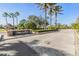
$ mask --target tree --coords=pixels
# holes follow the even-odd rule
[[[47,26],[48,25],[48,21],[43,18],[44,17],[40,17],[32,15],[28,17],[28,21],[33,23],[37,25],[35,26],[38,28],[40,28],[42,25],[44,29],[45,25],[44,27],[45,22]]]
[[[77,20],[73,23],[71,25],[72,29],[79,29],[79,18],[77,18]]]
[[[45,20],[47,20],[47,13],[48,7],[48,3],[38,3],[38,4],[41,10],[42,9],[43,9],[45,13]],[[46,23],[44,23],[45,27],[46,29]]]
[[[55,18],[55,26],[57,26],[57,20],[58,14],[63,14],[60,12],[64,11],[62,10],[62,6],[56,5],[58,6],[54,6],[56,7],[52,10],[54,10]]]
[[[79,18],[77,18],[75,22],[75,23],[79,23]]]
[[[41,16],[39,18],[39,22],[40,28],[44,28],[45,27],[44,23],[46,23],[46,26],[49,25],[48,21],[46,20]]]
[[[71,26],[72,29],[79,29],[79,28],[78,24],[74,23],[72,23]]]
[[[24,25],[26,25],[25,28],[30,29],[36,29],[36,24],[32,22],[28,22]]]
[[[13,19],[13,28],[14,26],[13,30],[15,27],[15,22],[14,17],[15,19],[15,14],[13,13],[8,14],[11,16],[9,17]]]
[[[37,28],[40,26],[41,20],[40,21],[39,17],[32,15],[28,17],[28,21],[36,24]]]
[[[58,24],[58,28],[61,29],[69,29],[71,27],[65,24]]]
[[[52,16],[54,13],[54,11],[53,10],[56,4],[57,3],[48,3],[49,11],[48,13],[50,17],[50,26],[52,23]]]
[[[2,25],[0,25],[0,29],[4,29],[4,26]]]
[[[4,12],[3,15],[4,18],[5,16],[6,24],[7,26],[8,22],[7,17],[10,15],[6,12]]]
[[[18,28],[21,29],[25,29],[25,28],[26,24],[25,26],[26,20],[24,19],[22,19],[18,25]]]
[[[47,26],[48,25],[48,21],[43,18],[44,17],[40,17],[33,15],[31,15],[29,16],[27,22],[25,19],[21,20],[18,26],[20,29],[37,29],[42,28],[42,27],[45,21]]]
[[[21,14],[19,12],[15,12],[16,22],[17,26],[18,24],[18,16]]]
[[[34,22],[27,20],[27,21],[24,19],[20,21],[19,26],[18,24],[19,29],[36,29],[36,24]]]

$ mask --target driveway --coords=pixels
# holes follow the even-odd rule
[[[15,39],[17,38],[10,40],[12,39],[8,40],[7,40],[0,42],[0,54],[3,55],[19,55],[17,56],[22,55],[26,56],[27,55],[32,56],[33,54],[33,56],[37,55],[46,56],[74,56],[75,54],[74,39],[74,31],[72,30],[61,30],[57,32],[53,32],[45,34],[38,35],[25,37],[19,38]]]

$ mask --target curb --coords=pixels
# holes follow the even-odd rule
[[[79,54],[78,50],[77,49],[78,46],[76,45],[78,45],[77,40],[79,40],[79,35],[76,30],[74,30],[75,38],[76,36],[74,44],[75,46],[75,56],[78,56]]]

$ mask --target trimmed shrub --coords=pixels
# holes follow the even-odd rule
[[[31,30],[34,32],[47,32],[52,31],[56,31],[56,29],[50,30],[46,29],[48,30],[40,29],[38,30]]]
[[[57,27],[52,26],[48,26],[48,30],[57,30]]]

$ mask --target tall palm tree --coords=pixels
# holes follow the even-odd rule
[[[57,3],[48,3],[49,11],[50,22],[50,26],[52,23],[52,16],[54,12],[53,10],[56,4]]]
[[[49,14],[50,21],[49,25],[50,24],[51,27],[52,23],[52,16],[54,12],[52,9],[50,9],[48,14]]]
[[[5,16],[6,24],[7,26],[8,23],[7,17],[9,16],[7,12],[4,12],[3,15],[4,18]]]
[[[10,13],[9,15],[11,16],[9,17],[13,19],[13,30],[15,26],[15,19],[14,21],[15,15],[14,13]]]
[[[58,6],[54,6],[56,7],[52,10],[54,10],[55,18],[55,26],[57,26],[57,20],[58,14],[63,14],[60,12],[64,11],[62,10],[62,6],[56,5]]]
[[[15,12],[16,22],[17,26],[18,24],[18,16],[21,14],[19,12]]]
[[[48,7],[48,3],[38,3],[38,4],[41,10],[42,9],[43,9],[45,13],[45,20],[47,20],[47,15]],[[45,25],[45,29],[46,27],[46,21],[44,25]]]

